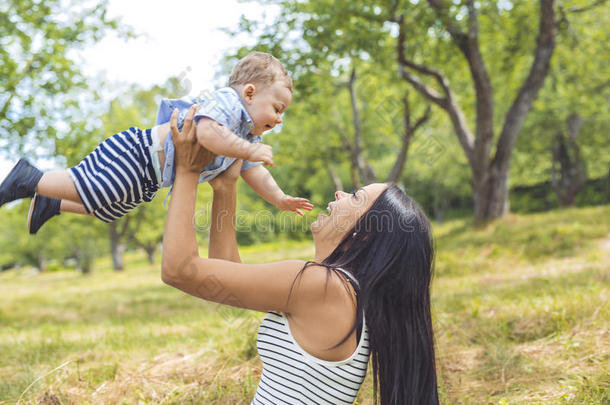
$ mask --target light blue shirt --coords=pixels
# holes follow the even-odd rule
[[[250,133],[254,125],[238,94],[233,88],[225,87],[195,98],[186,96],[180,99],[162,99],[157,115],[156,124],[159,125],[168,122],[174,109],[178,108],[179,112],[178,119],[178,129],[182,130],[186,114],[191,106],[197,102],[200,106],[194,118],[195,123],[200,117],[207,117],[227,128],[240,137],[252,143],[261,143],[262,137]],[[163,170],[161,187],[169,187],[174,183],[175,175],[174,155],[175,150],[170,130],[165,140],[164,151],[166,160]],[[199,183],[211,180],[228,168],[236,159],[231,157],[218,156],[204,168],[199,177]],[[247,170],[263,162],[250,162],[244,160],[241,171]]]

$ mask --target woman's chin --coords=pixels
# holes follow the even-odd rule
[[[317,220],[310,224],[310,229],[312,233],[316,233],[320,231],[322,229],[323,225],[328,218],[329,218],[327,215],[323,214],[319,214]]]

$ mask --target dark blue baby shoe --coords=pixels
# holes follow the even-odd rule
[[[30,234],[35,234],[46,221],[55,216],[60,214],[60,206],[61,200],[59,199],[47,197],[35,194],[30,206],[27,223],[28,229]]]
[[[21,198],[32,197],[34,196],[37,185],[44,173],[34,166],[30,164],[27,160],[22,158],[17,163],[8,175],[0,185],[0,206],[4,205],[4,204]]]

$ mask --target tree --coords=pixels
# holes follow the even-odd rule
[[[280,1],[271,2],[282,5],[282,13],[274,25],[275,34],[243,23],[242,27],[259,33],[259,43],[285,54],[288,60],[301,64],[296,73],[309,68],[313,74],[317,73],[316,63],[325,58],[335,61],[335,68],[350,54],[387,66],[390,48],[394,49],[393,60],[398,61],[400,77],[429,101],[444,110],[451,122],[471,170],[475,217],[480,221],[500,217],[508,211],[509,172],[513,149],[526,117],[547,76],[555,46],[558,25],[557,6],[553,0],[540,0],[537,13],[531,2],[521,1],[487,2],[430,0],[426,2],[404,1],[334,1],[311,0],[306,2]],[[288,36],[281,33],[291,28],[301,32],[302,39],[292,46],[286,45]],[[441,60],[452,68],[440,70],[431,67]],[[564,10],[565,14],[581,11],[589,7],[571,7]],[[537,26],[537,39],[530,38],[531,26]],[[465,85],[464,73],[471,77],[471,87]],[[474,131],[469,124],[469,114],[474,116]],[[502,117],[501,125],[495,124]],[[537,23],[531,19],[537,15]]]
[[[566,121],[567,134],[563,131],[556,134],[552,147],[553,161],[551,183],[558,197],[561,206],[568,206],[573,205],[576,195],[584,188],[587,178],[586,167],[581,157],[580,148],[578,142],[578,137],[582,124],[582,117],[576,114],[571,114]]]
[[[103,248],[103,223],[91,223],[91,218],[64,214],[52,219],[35,235],[29,235],[26,226],[26,222],[30,200],[26,199],[9,206],[4,206],[0,212],[0,252],[0,267],[14,267],[22,265],[28,265],[35,266],[40,271],[45,271],[50,264],[57,266],[71,258],[76,259],[76,265],[81,272],[86,273],[90,271],[94,259],[107,250]]]
[[[0,150],[9,153],[25,153],[32,155],[53,152],[54,140],[58,132],[56,123],[60,121],[70,122],[63,104],[74,96],[71,92],[87,88],[87,83],[72,55],[74,50],[100,40],[108,30],[118,31],[119,22],[106,16],[107,0],[91,6],[72,3],[68,4],[60,0],[39,1],[29,0],[6,0],[0,8],[0,140]],[[128,28],[120,32],[128,36]]]
[[[366,27],[352,27],[341,22],[351,10],[360,8],[362,2],[353,3],[342,1],[333,3],[313,1],[307,2],[270,2],[282,5],[283,11],[274,25],[265,27],[243,18],[239,29],[259,37],[258,44],[253,48],[279,55],[295,79],[295,100],[307,99],[307,103],[314,103],[318,114],[309,116],[308,121],[320,120],[322,142],[310,157],[315,162],[321,160],[320,164],[331,179],[336,189],[343,189],[343,182],[337,170],[337,156],[346,157],[350,163],[350,183],[355,187],[383,178],[388,181],[398,181],[403,174],[408,153],[414,134],[429,119],[430,111],[422,100],[410,95],[405,85],[387,87],[395,79],[389,66],[395,68],[395,60],[383,57],[390,55],[386,47],[378,48],[379,43],[387,40],[387,34],[381,31],[377,33]],[[393,157],[391,169],[379,176],[375,173],[373,158],[378,156]],[[373,49],[381,55],[372,64],[369,56],[360,50],[364,48]],[[241,57],[253,47],[241,47],[233,57]],[[299,132],[309,140],[318,134]],[[294,101],[286,116],[294,117]],[[336,30],[342,32],[336,37],[331,36]],[[292,35],[298,30],[302,38]],[[298,149],[299,155],[307,152],[302,149]],[[344,96],[348,103],[343,104]]]
[[[156,253],[162,241],[165,222],[166,213],[162,202],[164,197],[164,193],[160,193],[155,200],[139,208],[134,214],[136,217],[143,216],[146,220],[134,221],[139,224],[133,235],[133,241],[137,247],[143,249],[146,253],[149,264],[154,264]]]
[[[439,0],[429,0],[428,4],[467,61],[475,90],[476,102],[476,122],[474,135],[468,125],[463,110],[459,105],[446,77],[438,71],[422,64],[417,64],[406,56],[404,48],[405,34],[405,24],[404,13],[392,19],[399,24],[398,51],[398,58],[401,69],[401,76],[429,100],[445,110],[451,119],[457,136],[469,162],[473,176],[475,215],[476,220],[487,220],[500,217],[508,213],[508,181],[511,155],[516,140],[526,116],[543,83],[549,69],[551,57],[555,46],[556,26],[554,4],[554,0],[541,0],[540,7],[539,34],[533,60],[527,77],[520,87],[518,93],[505,117],[494,155],[490,157],[494,135],[494,104],[492,83],[479,46],[479,11],[474,1],[466,1],[464,7],[454,8]],[[424,83],[418,75],[424,75],[434,79],[441,91],[439,91]],[[462,27],[457,16],[466,14],[466,27]]]
[[[570,204],[574,201],[586,178],[595,179],[606,176],[610,163],[607,132],[610,114],[609,106],[610,100],[610,71],[605,56],[604,30],[600,29],[603,17],[608,15],[608,9],[600,9],[595,12],[582,12],[575,15],[561,11],[559,38],[548,79],[548,84],[543,88],[528,117],[514,154],[511,178],[515,183],[533,185],[549,181],[554,184],[560,205]],[[560,179],[560,172],[564,172],[564,180]]]

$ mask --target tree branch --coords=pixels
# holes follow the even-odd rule
[[[399,72],[402,78],[410,84],[421,94],[427,99],[445,110],[449,115],[461,145],[472,167],[474,167],[474,138],[466,122],[465,116],[455,101],[454,95],[450,88],[448,80],[442,74],[427,66],[416,64],[406,58],[404,48],[405,35],[404,24],[404,17],[402,14],[397,20],[399,27],[399,33],[397,43],[397,53]],[[427,85],[417,76],[409,72],[406,68],[410,68],[418,72],[435,78],[443,90],[444,97],[434,89]]]
[[[355,68],[352,68],[352,70],[348,84],[348,88],[350,95],[350,100],[352,108],[353,117],[354,141],[352,152],[354,156],[352,160],[356,165],[360,176],[366,184],[376,180],[374,174],[369,164],[365,162],[363,155],[362,157],[361,140],[361,131],[360,118],[357,106],[357,100],[355,88],[356,74]]]
[[[474,173],[484,174],[489,163],[494,131],[493,119],[494,115],[493,110],[494,105],[491,81],[482,56],[480,52],[479,39],[478,14],[473,0],[466,1],[466,6],[468,13],[468,32],[464,33],[447,13],[447,8],[440,0],[428,0],[428,2],[442,21],[457,47],[461,51],[468,63],[475,89],[476,103],[476,124],[474,146]]]
[[[340,177],[336,172],[330,163],[327,162],[326,167],[330,177],[333,182],[335,189],[339,191],[343,191],[344,190],[342,182]]]
[[[11,102],[14,97],[15,93],[11,93],[0,111],[0,120],[4,120],[5,119]]]
[[[467,45],[468,35],[462,31],[460,27],[455,22],[447,13],[447,6],[443,2],[443,0],[428,0],[428,3],[433,10],[434,10],[446,29],[454,39],[459,48],[461,49]],[[472,4],[472,1],[467,2]],[[470,4],[473,8],[475,7],[471,4]]]
[[[422,125],[430,118],[431,106],[428,104],[425,112],[423,116],[419,118],[414,126],[411,125],[411,114],[408,99],[408,91],[403,98],[404,113],[403,118],[404,131],[401,148],[399,154],[396,159],[392,169],[387,179],[388,182],[397,182],[401,175],[405,167],[409,148],[414,135],[418,128]]]
[[[528,76],[519,90],[518,94],[507,114],[500,136],[492,165],[501,170],[509,166],[511,154],[517,137],[521,129],[526,116],[532,105],[549,71],[551,58],[555,47],[555,41],[557,30],[555,19],[554,0],[541,0],[540,11],[539,33],[534,58]]]
[[[565,10],[561,4],[558,5],[558,8],[560,16],[559,20],[557,20],[557,25],[561,27],[565,24],[569,23],[567,16],[568,13],[580,13],[585,12],[598,6],[603,4],[608,0],[598,0],[587,6],[579,7],[572,7],[566,10]]]
[[[434,78],[441,87],[446,96],[450,92],[449,83],[447,79],[439,72],[427,66],[417,64],[406,58],[404,46],[405,40],[404,15],[402,15],[396,20],[399,26],[399,30],[397,48],[397,52],[398,62],[400,67],[407,67],[420,73]],[[431,100],[442,107],[441,105],[446,98],[444,98],[434,90],[427,86],[427,91],[432,97],[438,100]]]
[[[607,0],[597,0],[599,1],[594,1],[594,2],[587,6],[580,7],[572,7],[567,10],[568,13],[577,13],[584,12],[603,4],[607,2]]]
[[[421,126],[426,122],[429,120],[431,113],[431,106],[427,105],[426,109],[423,116],[419,118],[415,125],[412,128],[412,132],[415,133],[419,128]]]
[[[19,84],[31,73],[35,71],[34,64],[37,55],[34,55],[27,63],[23,70],[23,73],[17,78],[10,81],[6,87],[5,91],[10,92],[10,95],[0,111],[0,120],[5,118],[11,103],[16,93],[16,90]]]
[[[348,152],[350,157],[350,173],[352,178],[353,188],[360,188],[360,182],[358,170],[357,165],[355,158],[354,148],[347,134],[346,130],[337,124],[335,124],[336,130],[340,134],[343,144],[343,145]],[[335,108],[333,111],[334,117],[334,122],[340,122],[340,117],[338,112]]]

